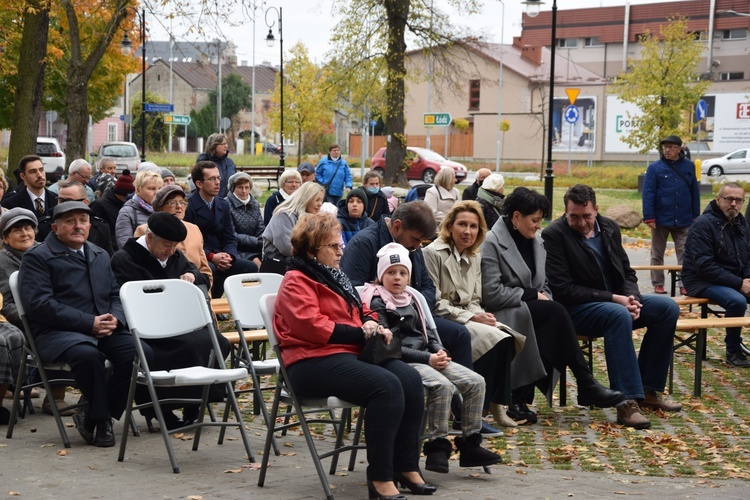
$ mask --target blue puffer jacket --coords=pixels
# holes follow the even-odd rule
[[[718,206],[715,200],[712,200],[690,229],[685,246],[682,276],[682,282],[690,296],[698,296],[706,288],[713,285],[723,285],[740,291],[743,278],[750,277],[750,227],[743,215],[739,214],[730,222]]]
[[[645,176],[642,195],[643,215],[644,222],[655,221],[657,226],[674,226],[681,227],[690,226],[700,214],[700,208],[699,189],[695,174],[695,167],[692,162],[681,155],[680,159],[674,161],[666,160],[664,157],[648,166]],[[681,175],[677,174],[669,165],[671,163]]]
[[[375,225],[375,221],[369,218],[365,210],[360,218],[356,219],[350,216],[347,209],[347,199],[341,199],[338,204],[338,211],[337,218],[341,226],[342,232],[342,237],[345,245],[360,231],[368,226]]]
[[[328,186],[327,193],[333,196],[342,196],[345,188],[352,189],[352,180],[350,168],[344,159],[340,156],[337,160],[333,160],[329,155],[321,159],[316,166],[316,172],[315,181],[325,187]]]

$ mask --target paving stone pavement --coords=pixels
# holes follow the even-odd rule
[[[221,446],[216,444],[218,429],[204,430],[199,451],[193,453],[191,440],[172,439],[182,473],[173,475],[160,433],[149,435],[142,417],[135,418],[143,434],[138,438],[130,437],[124,463],[116,460],[118,448],[97,448],[86,445],[73,427],[71,417],[64,418],[72,444],[71,448],[65,450],[59,437],[53,418],[38,412],[18,422],[12,439],[4,438],[8,427],[0,426],[0,495],[19,496],[26,499],[65,498],[235,499],[248,498],[293,499],[322,498],[323,492],[302,437],[297,432],[280,439],[282,457],[273,456],[264,487],[257,487],[258,471],[243,458],[244,452],[237,431],[228,431],[228,440]],[[508,465],[493,466],[491,475],[484,474],[481,469],[462,469],[452,460],[450,473],[444,475],[426,472],[426,479],[440,486],[435,498],[480,500],[512,497],[519,498],[617,498],[630,497],[672,499],[697,498],[750,499],[750,481],[689,478],[648,477],[576,470],[543,469]],[[336,475],[327,477],[337,499],[366,499],[365,468],[365,452],[360,452],[354,472],[344,470],[349,455],[343,456]],[[265,429],[257,418],[247,425],[256,459],[260,461]],[[648,248],[628,247],[633,264],[648,264]],[[638,273],[644,292],[650,291],[648,277],[645,273]],[[328,436],[320,440],[321,447],[331,446],[332,438]],[[115,429],[119,445],[121,426],[117,422]],[[34,399],[35,406],[41,406],[41,399]]]

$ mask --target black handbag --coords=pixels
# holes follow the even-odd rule
[[[367,363],[379,365],[391,359],[401,359],[402,355],[401,348],[401,340],[399,336],[394,335],[389,344],[386,344],[384,335],[380,334],[376,332],[366,340],[364,345],[359,355],[358,359]]]
[[[359,357],[360,360],[373,364],[379,365],[390,359],[402,359],[402,345],[401,338],[398,334],[398,323],[400,320],[400,316],[397,311],[382,309],[375,310],[380,314],[382,313],[398,316],[393,328],[389,328],[393,334],[391,342],[386,345],[385,338],[382,334],[375,333],[366,340]]]

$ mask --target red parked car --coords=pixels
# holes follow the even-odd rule
[[[442,165],[452,167],[456,175],[456,182],[458,183],[464,180],[467,175],[467,168],[462,164],[446,159],[439,154],[429,149],[414,147],[407,147],[407,161],[411,164],[406,173],[407,180],[421,180],[426,183],[433,183],[436,174]],[[385,168],[385,157],[386,147],[379,149],[373,157],[371,161],[371,170],[376,170],[383,176]]]

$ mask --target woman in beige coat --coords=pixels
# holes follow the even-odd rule
[[[450,167],[442,166],[435,177],[435,185],[426,190],[424,200],[425,204],[432,209],[438,228],[445,216],[451,209],[455,203],[461,199],[461,195],[455,186],[456,182],[455,171]]]
[[[210,291],[213,281],[213,277],[204,250],[202,233],[196,225],[183,220],[187,203],[186,195],[183,189],[177,185],[167,185],[160,189],[154,197],[152,204],[154,212],[163,211],[173,214],[182,221],[187,230],[187,236],[184,241],[179,243],[177,247],[191,263],[193,263],[208,280]],[[137,238],[145,234],[147,225],[143,224],[136,228],[134,235]]]
[[[474,370],[484,376],[487,388],[485,407],[489,407],[498,425],[515,426],[515,422],[508,417],[502,405],[510,403],[511,379],[511,361],[514,351],[522,353],[526,350],[523,346],[523,337],[519,335],[519,342],[514,346],[514,332],[503,329],[504,325],[498,324],[493,315],[485,312],[481,306],[481,262],[478,249],[487,231],[481,208],[475,201],[462,201],[455,204],[447,214],[440,229],[438,238],[423,250],[426,266],[436,288],[436,304],[432,314],[464,325],[470,331]]]

